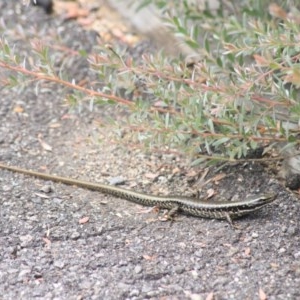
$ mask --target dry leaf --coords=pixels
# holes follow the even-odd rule
[[[221,180],[226,177],[226,174],[224,173],[219,173],[221,174],[216,174],[218,175],[214,176],[213,180],[215,183]]]
[[[160,100],[153,103],[155,104],[153,106],[155,107],[159,107],[166,108],[169,106],[163,101]]]
[[[190,177],[188,178],[192,177],[196,177],[198,175],[198,171],[197,173],[194,169],[192,169],[187,172],[186,177]]]
[[[179,174],[180,172],[180,168],[176,167],[172,170],[172,174]]]
[[[279,265],[275,263],[270,263],[270,266],[274,269],[278,269],[279,267]]]
[[[84,224],[88,222],[89,221],[89,217],[84,217],[79,220],[79,224]]]
[[[281,19],[286,20],[287,18],[287,14],[284,10],[284,9],[280,7],[280,6],[275,3],[273,3],[269,5],[269,12],[272,16],[277,17]]]
[[[260,288],[259,289],[259,299],[262,300],[266,300],[267,298],[267,297],[264,291]]]
[[[146,260],[152,261],[156,259],[156,256],[143,255],[143,258]]]
[[[184,293],[186,294],[187,297],[188,295],[188,299],[193,300],[201,300],[204,298],[199,294],[197,294],[193,293],[193,294],[189,292]]]
[[[263,57],[259,55],[255,54],[253,56],[257,64],[261,66],[268,66],[269,64],[269,62]]]
[[[207,295],[206,300],[213,300],[214,296],[214,294],[215,293],[211,292]]]
[[[86,17],[88,17],[89,11],[85,9],[76,8],[74,9],[70,9],[65,16],[65,20],[81,18]]]
[[[43,240],[48,247],[51,246],[51,241],[47,238],[43,238]]]
[[[68,114],[64,114],[61,118],[62,120],[69,119],[75,119],[75,116]]]
[[[295,68],[291,70],[290,70],[289,74],[284,77],[284,81],[288,83],[291,83],[297,86],[298,88],[300,85],[300,69],[296,68]]]
[[[78,18],[78,23],[82,26],[90,26],[95,20],[96,19],[92,16],[86,16]]]
[[[125,239],[125,244],[126,246],[131,244],[132,242],[133,241],[129,239]]]
[[[38,140],[44,150],[51,152],[52,151],[52,147],[41,139],[42,138],[38,138]]]
[[[16,113],[23,113],[24,111],[24,110],[20,105],[19,107],[18,105],[14,107],[13,111]]]
[[[249,247],[248,246],[245,250],[245,255],[248,256],[251,254],[251,248]]]
[[[152,180],[156,179],[159,175],[160,174],[154,173],[146,173],[145,176],[147,179],[152,179]]]
[[[154,206],[155,207],[149,207],[147,208],[143,207],[136,213],[141,214],[148,214],[154,211],[156,213],[160,212],[159,211],[158,207]]]
[[[61,127],[61,124],[59,123],[53,123],[49,125],[49,128],[57,128]]]
[[[210,197],[214,196],[215,192],[214,189],[208,189],[207,192],[207,198],[212,198]]]
[[[81,17],[87,17],[89,14],[89,10],[84,8],[81,8],[79,4],[75,2],[73,2],[67,1],[69,2],[62,1],[58,1],[55,6],[57,12],[61,14],[64,14],[64,17],[66,20],[71,19],[75,19]]]
[[[44,194],[40,193],[35,193],[35,195],[41,198],[45,199],[49,199],[50,197]]]

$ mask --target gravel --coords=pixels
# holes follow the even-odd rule
[[[276,202],[257,214],[236,221],[237,229],[232,229],[226,222],[182,216],[178,216],[173,223],[159,221],[156,213],[132,203],[75,187],[50,182],[51,189],[44,190],[45,182],[26,176],[0,170],[0,299],[204,299],[213,293],[215,299],[258,299],[262,292],[270,299],[300,299],[300,263],[299,200],[283,188],[276,178],[257,164],[248,166],[235,164],[222,171],[227,175],[216,184],[212,182],[206,187],[216,189],[225,197],[267,190],[279,193]],[[92,113],[83,103],[79,109],[71,109],[63,104],[67,89],[57,85],[42,83],[40,93],[35,93],[35,83],[29,83],[22,89],[0,89],[0,161],[14,165],[76,178],[108,183],[110,179],[122,178],[122,183],[130,188],[158,193],[173,193],[190,194],[197,184],[197,180],[186,179],[188,160],[184,158],[152,154],[142,154],[141,150],[128,149],[111,142],[115,132],[109,128],[99,128],[95,122],[109,113],[118,117],[118,111],[104,111],[96,107]],[[75,21],[63,21],[60,16],[46,17],[42,9],[22,6],[21,1],[5,1],[0,4],[0,15],[8,28],[0,30],[20,54],[30,58],[31,49],[30,40],[38,38],[45,43],[78,49],[81,42],[88,51],[94,51],[96,33],[83,30]],[[57,61],[64,60],[71,75],[77,79],[87,78],[91,81],[97,76],[89,72],[87,62],[81,57],[66,57],[65,53],[51,48]],[[51,146],[51,151],[44,149],[41,140]],[[181,170],[173,176],[169,176],[175,168]],[[98,136],[105,142],[98,144]],[[161,177],[169,180],[156,180]]]

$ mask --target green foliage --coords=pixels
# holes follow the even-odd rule
[[[145,55],[138,63],[129,58],[117,48],[104,47],[92,55],[82,54],[87,57],[91,67],[103,84],[102,91],[95,93],[92,85],[90,89],[83,89],[62,79],[53,66],[46,48],[39,44],[34,44],[36,71],[44,76],[35,76],[36,80],[53,80],[57,83],[64,84],[79,90],[68,97],[70,105],[76,105],[82,98],[90,97],[91,105],[110,105],[116,102],[129,108],[128,126],[132,140],[156,149],[163,146],[165,150],[175,150],[197,157],[192,164],[196,165],[208,159],[212,162],[244,157],[248,151],[262,145],[274,144],[278,142],[297,143],[298,125],[300,121],[299,89],[300,83],[300,32],[299,9],[288,1],[282,1],[280,6],[267,1],[241,1],[238,7],[221,7],[214,12],[207,8],[203,10],[187,1],[143,1],[139,9],[151,3],[157,2],[158,6],[164,13],[165,20],[173,32],[199,53],[200,60],[191,67],[185,65],[181,59],[171,59],[160,53],[156,55]],[[33,76],[32,73],[23,72],[21,60],[15,56],[6,42],[2,38],[0,53],[0,67],[14,66],[15,74],[10,76],[6,83],[6,87],[14,87],[25,76]]]

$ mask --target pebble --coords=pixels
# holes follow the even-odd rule
[[[21,242],[21,247],[25,248],[26,247],[30,244],[33,239],[34,238],[30,235],[22,235],[24,236],[20,236],[19,238]]]
[[[109,179],[109,184],[112,185],[119,185],[124,184],[126,180],[125,181],[124,177],[118,176],[117,177],[113,177]]]
[[[141,265],[137,265],[136,267],[135,265],[134,271],[137,275],[138,274],[142,272],[142,268]]]
[[[70,237],[72,240],[78,240],[76,239],[80,238],[80,236],[81,236],[79,232],[76,231],[72,233]]]
[[[43,185],[40,189],[40,191],[45,193],[49,193],[53,191],[52,185],[50,184],[47,184]]]
[[[6,192],[10,191],[14,188],[13,187],[12,185],[3,185],[2,188],[3,191]]]
[[[294,254],[295,259],[300,259],[300,251],[299,251],[295,253]]]
[[[181,266],[176,266],[174,271],[175,271],[176,274],[183,274],[185,272],[185,268]]]
[[[139,296],[140,293],[138,289],[132,289],[129,294],[130,297],[135,297]]]
[[[54,261],[54,265],[53,263],[54,267],[61,269],[64,268],[65,264],[66,263],[62,260],[58,260]]]

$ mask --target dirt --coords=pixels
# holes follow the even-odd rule
[[[220,197],[235,200],[257,193],[277,192],[277,200],[261,211],[236,221],[234,230],[227,222],[179,215],[174,222],[162,222],[155,211],[126,201],[75,187],[40,180],[0,169],[0,299],[213,299],[296,299],[300,299],[300,262],[299,199],[284,188],[281,182],[261,164],[252,162],[229,165],[220,170],[212,169],[204,176],[203,168],[189,168],[189,159],[173,154],[150,153],[138,148],[126,147],[116,139],[117,132],[112,128],[99,126],[107,114],[117,119],[123,117],[116,108],[96,107],[90,111],[88,102],[72,107],[68,106],[64,100],[69,90],[61,86],[43,82],[37,87],[36,82],[28,82],[25,86],[0,90],[0,161],[29,169],[98,182],[111,183],[116,181],[124,187],[155,194],[179,194],[193,196],[199,191],[206,196],[212,192]],[[90,53],[97,47],[97,34],[93,31],[86,31],[76,21],[66,20],[60,15],[46,16],[42,9],[23,6],[19,1],[3,1],[0,5],[1,33],[15,48],[16,53],[29,59],[32,54],[31,41],[39,39],[46,44],[58,46],[50,48],[58,70],[64,61],[64,68],[76,82],[96,80],[96,75],[89,70],[87,61],[81,57],[69,55],[60,49],[85,50]],[[1,70],[1,77],[8,75],[7,71]]]

